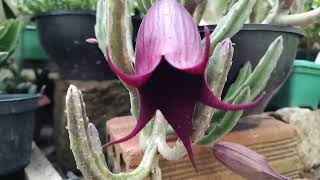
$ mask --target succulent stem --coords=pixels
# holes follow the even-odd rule
[[[316,23],[320,22],[320,8],[319,8],[306,12],[297,14],[287,15],[278,15],[273,21],[273,23],[278,24],[290,25],[295,26],[300,26],[302,27],[310,25]]]
[[[81,92],[74,85],[70,85],[67,93],[66,100],[67,128],[69,133],[70,143],[70,147],[76,160],[77,166],[87,180],[103,180],[107,179],[114,180],[138,180],[146,178],[154,168],[159,166],[155,164],[157,159],[156,157],[158,150],[157,144],[159,137],[163,137],[163,130],[167,125],[166,121],[160,118],[156,118],[151,135],[142,160],[138,167],[134,171],[126,173],[112,174],[106,165],[105,159],[103,154],[99,137],[96,129],[93,124],[89,123],[85,110],[85,106]],[[157,173],[156,177],[159,177],[161,174],[158,169],[153,172]]]

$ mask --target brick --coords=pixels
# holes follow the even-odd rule
[[[242,119],[239,125],[246,128],[237,128],[222,138],[223,140],[241,144],[253,149],[267,158],[270,164],[275,170],[283,175],[293,178],[298,178],[302,172],[303,166],[297,152],[296,148],[299,141],[295,129],[291,126],[272,117],[261,115]],[[195,172],[187,156],[177,161],[170,161],[160,158],[159,164],[162,171],[162,175],[164,180],[193,179],[201,180],[212,179],[218,179],[225,180],[229,179],[236,180],[241,178],[225,168],[218,162],[214,158],[209,147],[194,147],[193,149],[197,165],[199,169],[199,173]],[[143,156],[143,151],[139,148],[138,135],[130,140],[122,143],[111,146],[107,149],[109,164],[113,168],[113,172],[130,171],[137,167]],[[135,122],[131,116],[117,117],[106,122],[106,129],[108,140],[112,140],[120,138],[128,134],[135,125]],[[177,139],[171,137],[168,142],[173,142]]]

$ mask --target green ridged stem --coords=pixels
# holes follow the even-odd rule
[[[250,73],[250,64],[246,65],[240,72],[239,76],[228,93],[230,97],[225,97],[224,100],[226,102],[235,102],[240,93],[245,89],[249,88],[250,92],[250,96],[248,98],[249,101],[253,100],[264,88],[268,81],[270,76],[274,69],[282,52],[283,46],[283,40],[281,36],[273,41],[269,47],[267,51],[258,64],[252,73]],[[215,112],[211,120],[210,125],[205,134],[196,144],[203,145],[209,145],[213,143],[220,137],[232,129],[231,125],[235,125],[237,120],[241,117],[243,111],[224,111],[220,110]]]
[[[234,35],[242,28],[244,23],[246,22],[249,17],[251,13],[256,0],[239,0],[238,2],[234,4],[226,16],[222,17],[214,31],[212,32],[210,36],[211,42],[211,54],[213,51],[218,42],[222,41],[223,39],[230,38]],[[203,39],[203,43],[204,45],[204,41]]]
[[[237,93],[237,92],[241,86],[248,78],[252,72],[252,66],[250,62],[248,61],[240,70],[237,77],[235,82],[230,86],[227,93],[225,97],[227,97],[227,98]]]
[[[142,0],[143,5],[146,10],[147,11],[152,5],[152,4],[151,0]]]
[[[167,136],[168,123],[160,111],[158,110],[156,113],[156,114],[155,118],[163,122],[163,128],[161,131],[163,132],[161,132],[156,140],[157,148],[158,146],[158,151],[161,156],[167,160],[177,160],[181,159],[185,154],[186,156],[186,150],[182,142],[178,139],[174,145],[175,146],[169,147],[169,145],[167,143],[166,134]]]
[[[133,172],[115,174],[111,173],[106,165],[105,159],[102,150],[98,133],[93,124],[89,123],[89,120],[86,115],[85,106],[81,92],[74,85],[70,85],[67,93],[66,100],[67,128],[69,135],[70,143],[70,147],[76,160],[77,166],[87,180],[140,180],[146,178],[152,171],[152,169],[158,167],[154,164],[156,161],[157,151],[157,147],[156,143],[158,138],[162,136],[163,130],[166,126],[166,122],[161,119],[157,118],[155,120],[154,126],[150,140],[147,146],[142,160],[138,167]],[[157,170],[157,176],[160,176],[159,170]]]
[[[198,2],[196,9],[193,15],[193,18],[197,25],[198,24],[199,24],[203,16],[206,9],[206,8],[208,1],[206,0],[202,0]]]
[[[267,17],[270,12],[271,8],[272,8],[268,0],[257,0],[253,8],[253,10],[250,16],[250,23],[260,23]]]
[[[187,11],[192,15],[193,15],[196,9],[196,5],[197,6],[196,0],[185,0],[184,2],[184,6]]]
[[[143,14],[144,14],[147,12],[147,8],[146,10],[143,4],[143,0],[136,0],[138,10]]]
[[[132,115],[135,119],[137,119],[139,114],[139,100],[138,96],[135,96],[131,93],[129,93],[130,97],[130,102],[131,106],[130,111]]]
[[[251,96],[250,100],[254,99],[258,94],[260,94],[266,85],[274,68],[276,67],[278,60],[281,55],[283,48],[283,39],[280,35],[280,37],[276,38],[270,45],[268,49],[257,65],[252,73],[248,77],[245,82],[240,85],[239,88],[233,88],[235,89],[233,93],[229,93],[229,94],[225,99],[227,102],[235,98],[236,94],[240,91],[245,87],[249,86],[251,91]]]
[[[106,47],[108,47],[110,55],[114,64],[122,71],[131,74],[134,72],[132,64],[134,60],[134,54],[132,42],[132,25],[129,7],[127,0],[99,0],[97,7],[95,31],[97,40],[99,44],[101,51],[105,54]],[[136,89],[125,84],[128,90],[135,96],[137,95]]]
[[[207,81],[216,96],[220,97],[225,83],[227,80],[227,76],[232,63],[233,49],[232,45],[228,46],[231,49],[225,49],[222,46],[223,42],[217,45],[209,61],[206,71],[207,77]],[[193,125],[194,130],[193,135],[193,142],[197,142],[201,137],[205,131],[208,127],[214,111],[216,110],[200,103],[198,103],[195,110]]]
[[[94,152],[90,138],[88,135],[88,119],[86,115],[84,102],[81,93],[75,86],[71,85],[68,90],[66,98],[67,129],[69,133],[70,147],[74,155],[76,161],[77,167],[88,180],[96,180],[111,179],[112,177],[111,173],[106,166],[101,167],[102,160],[97,159],[97,153]],[[95,148],[96,150],[100,148]],[[98,153],[101,154],[101,152]]]
[[[215,1],[209,0],[207,4],[206,10],[205,11],[203,15],[203,21],[207,24],[216,24],[226,12],[228,7],[228,4],[231,4],[233,0],[213,0]]]

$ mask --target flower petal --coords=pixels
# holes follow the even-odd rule
[[[127,84],[134,87],[139,87],[141,86],[150,78],[152,71],[148,73],[144,74],[136,75],[131,75],[124,73],[120,70],[113,64],[110,56],[109,51],[110,50],[106,49],[106,54],[107,62],[111,70],[123,81]]]
[[[203,55],[202,61],[197,65],[191,68],[183,69],[183,71],[194,74],[204,74],[204,72],[206,69],[210,56],[210,46],[211,48],[210,39],[210,34],[209,30],[207,26],[204,27],[205,37],[205,49]]]
[[[137,121],[137,123],[134,129],[126,136],[122,138],[115,140],[104,145],[103,144],[103,148],[113,144],[117,144],[128,140],[132,138],[140,132],[152,118],[154,115],[156,111],[156,109],[149,104],[148,99],[147,99],[142,96],[140,96],[140,108],[139,117]]]
[[[228,142],[218,142],[213,147],[213,153],[217,160],[219,160],[222,164],[235,173],[240,175],[250,180],[257,179],[265,180],[269,179],[280,180],[287,180],[287,178],[278,174],[273,170],[271,168],[265,158],[261,155],[250,149],[239,144]]]
[[[193,155],[191,139],[192,129],[193,128],[192,123],[192,118],[196,101],[192,96],[181,98],[182,96],[180,97],[175,97],[178,99],[173,99],[173,101],[165,107],[160,108],[160,110],[165,118],[175,131],[177,135],[180,139],[184,145],[187,151],[190,160],[194,168],[197,170],[196,164]]]
[[[200,101],[205,104],[211,107],[219,109],[233,111],[246,109],[251,108],[256,106],[260,103],[262,102],[264,96],[262,95],[260,96],[253,102],[245,104],[229,104],[222,101],[217,97],[214,95],[209,86],[205,77],[201,90]]]
[[[203,56],[200,35],[196,25],[194,22],[192,17],[184,7],[174,0],[160,0],[155,3],[148,11],[143,20],[138,32],[136,43],[136,74],[145,74],[155,69],[162,57],[174,67],[182,70],[191,68],[200,64]]]

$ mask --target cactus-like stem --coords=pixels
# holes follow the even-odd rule
[[[6,20],[7,19],[5,13],[3,3],[3,1],[1,0],[0,3],[0,24]]]
[[[303,13],[304,11],[304,0],[295,0],[292,5],[290,9],[290,13],[293,14]]]
[[[153,169],[154,172],[151,174],[151,180],[162,180],[162,174],[159,164],[159,156],[156,156],[156,157]]]
[[[226,102],[231,101],[236,98],[235,97],[242,89],[246,87],[250,87],[251,95],[251,96],[250,100],[254,99],[257,95],[259,95],[266,85],[271,75],[271,74],[276,66],[283,49],[283,39],[280,35],[280,37],[276,38],[270,45],[264,56],[261,59],[250,76],[246,79],[246,81],[237,88],[234,88],[235,90],[229,93],[228,91],[226,98],[225,97]]]
[[[193,15],[196,10],[197,5],[196,0],[185,0],[184,2],[184,6],[191,15]]]
[[[199,24],[203,16],[206,9],[206,7],[208,2],[207,0],[203,0],[199,2],[193,15],[193,18],[197,25],[198,24]]]
[[[211,48],[217,48],[217,53],[213,52],[211,57],[212,63],[218,63],[213,66],[209,64],[207,69],[208,77],[208,81],[214,88],[214,92],[216,96],[220,96],[222,92],[232,60],[233,50],[231,55],[223,54],[223,53],[217,44],[224,39],[231,37],[238,32],[249,17],[256,0],[240,0],[232,7],[227,15],[223,17],[211,35]],[[194,123],[195,130],[193,134],[193,141],[196,142],[201,138],[205,131],[208,127],[214,112],[214,109],[201,105],[197,105]],[[216,79],[210,79],[212,76]],[[216,74],[213,76],[211,74],[211,73]]]
[[[215,0],[213,1],[209,0],[203,16],[203,20],[205,24],[217,24],[223,15],[226,14],[227,10],[228,10],[229,4],[233,4],[234,3],[233,1],[235,0]]]
[[[207,74],[207,80],[213,91],[214,91],[215,95],[219,97],[221,95],[224,85],[227,80],[227,76],[232,63],[233,51],[233,47],[226,48],[224,43],[219,43],[216,47],[210,59],[207,69],[206,68]],[[195,130],[193,133],[193,140],[194,142],[198,141],[208,127],[214,111],[214,109],[206,106],[199,103],[196,107],[194,118],[193,126]]]
[[[168,125],[167,121],[165,119],[160,111],[157,111],[156,114],[156,119],[163,121],[163,128],[161,133],[159,133],[159,137],[157,139],[158,152],[166,159],[169,160],[178,160],[182,158],[186,153],[186,150],[183,144],[180,140],[179,141],[178,139],[173,147],[169,147],[166,141],[166,132]]]
[[[147,124],[139,134],[139,145],[141,149],[145,150],[149,142],[151,134],[152,134],[153,126],[154,122],[152,119],[151,121],[147,123]]]
[[[238,2],[234,4],[227,15],[222,18],[217,26],[210,36],[211,42],[211,48],[210,53],[211,55],[213,51],[217,44],[223,40],[224,39],[230,38],[234,35],[242,28],[244,23],[246,22],[250,15],[252,11],[252,9],[256,1],[257,0],[239,0]],[[204,40],[203,43],[204,45]]]
[[[275,17],[276,17],[279,12],[280,5],[279,4],[279,0],[275,0],[273,3],[272,8],[269,13],[266,17],[262,22],[262,24],[268,24],[272,22]]]
[[[82,173],[88,180],[102,180],[105,178],[111,179],[112,177],[111,173],[105,165],[101,166],[104,164],[102,159],[97,157],[97,153],[94,153],[93,149],[97,150],[100,148],[93,148],[92,145],[96,145],[96,143],[93,144],[91,143],[88,131],[88,126],[89,122],[85,112],[85,106],[82,97],[81,93],[75,86],[71,85],[68,90],[66,98],[66,103],[67,125],[67,129],[69,133],[70,143],[70,147],[74,155],[78,168]],[[101,146],[100,149],[101,152]]]
[[[262,23],[265,24],[279,24],[283,25],[302,26],[307,26],[316,23],[320,22],[320,8],[315,9],[307,12],[301,12],[303,7],[303,2],[299,1],[289,0],[276,0],[275,4],[272,9],[270,13]],[[298,12],[298,14],[291,14],[295,12]],[[293,6],[295,6],[294,8],[293,10]]]
[[[143,14],[144,14],[147,12],[147,8],[146,10],[143,3],[143,0],[136,0],[138,10]]]
[[[85,106],[81,92],[74,86],[70,85],[67,93],[66,100],[67,128],[70,140],[70,147],[76,160],[77,166],[87,180],[103,180],[107,179],[114,180],[139,180],[147,177],[154,168],[159,168],[156,164],[157,146],[158,138],[163,136],[163,131],[167,124],[162,118],[156,118],[155,121],[154,126],[150,140],[147,146],[142,160],[138,167],[133,172],[115,174],[111,173],[107,167],[102,150],[100,140],[96,129],[93,124],[89,123],[85,110]],[[155,171],[159,178],[159,169]]]
[[[142,0],[142,2],[144,6],[145,9],[147,10],[151,7],[153,3],[152,0]]]
[[[271,10],[271,7],[273,7],[273,1],[271,0],[268,1],[264,0],[257,0],[254,7],[252,12],[250,16],[250,23],[260,23],[267,17]]]
[[[100,48],[105,55],[106,51],[106,48],[108,48],[114,64],[122,71],[128,73],[133,73],[134,71],[132,65],[134,61],[134,54],[132,42],[132,25],[131,18],[128,5],[127,0],[99,0],[97,7],[97,15],[96,13],[97,23],[95,29],[96,37]],[[136,89],[126,85],[131,94],[135,96],[137,95]]]
[[[273,42],[269,47],[267,51],[251,74],[249,74],[251,70],[250,66],[246,65],[240,74],[237,80],[229,90],[224,100],[224,101],[229,102],[244,103],[253,99],[263,90],[269,79],[271,74],[276,66],[279,58],[282,52],[283,46],[283,40],[281,36],[276,38]],[[201,138],[196,144],[203,145],[210,145],[214,142],[219,138],[231,130],[234,126],[240,117],[242,115],[243,111],[228,112],[219,110],[215,112],[212,119],[210,123],[210,127],[206,130],[206,135]]]
[[[274,18],[272,22],[272,23],[285,25],[300,26],[304,27],[315,23],[319,23],[320,21],[320,8],[319,8],[306,12],[298,14],[286,15],[279,15]]]

